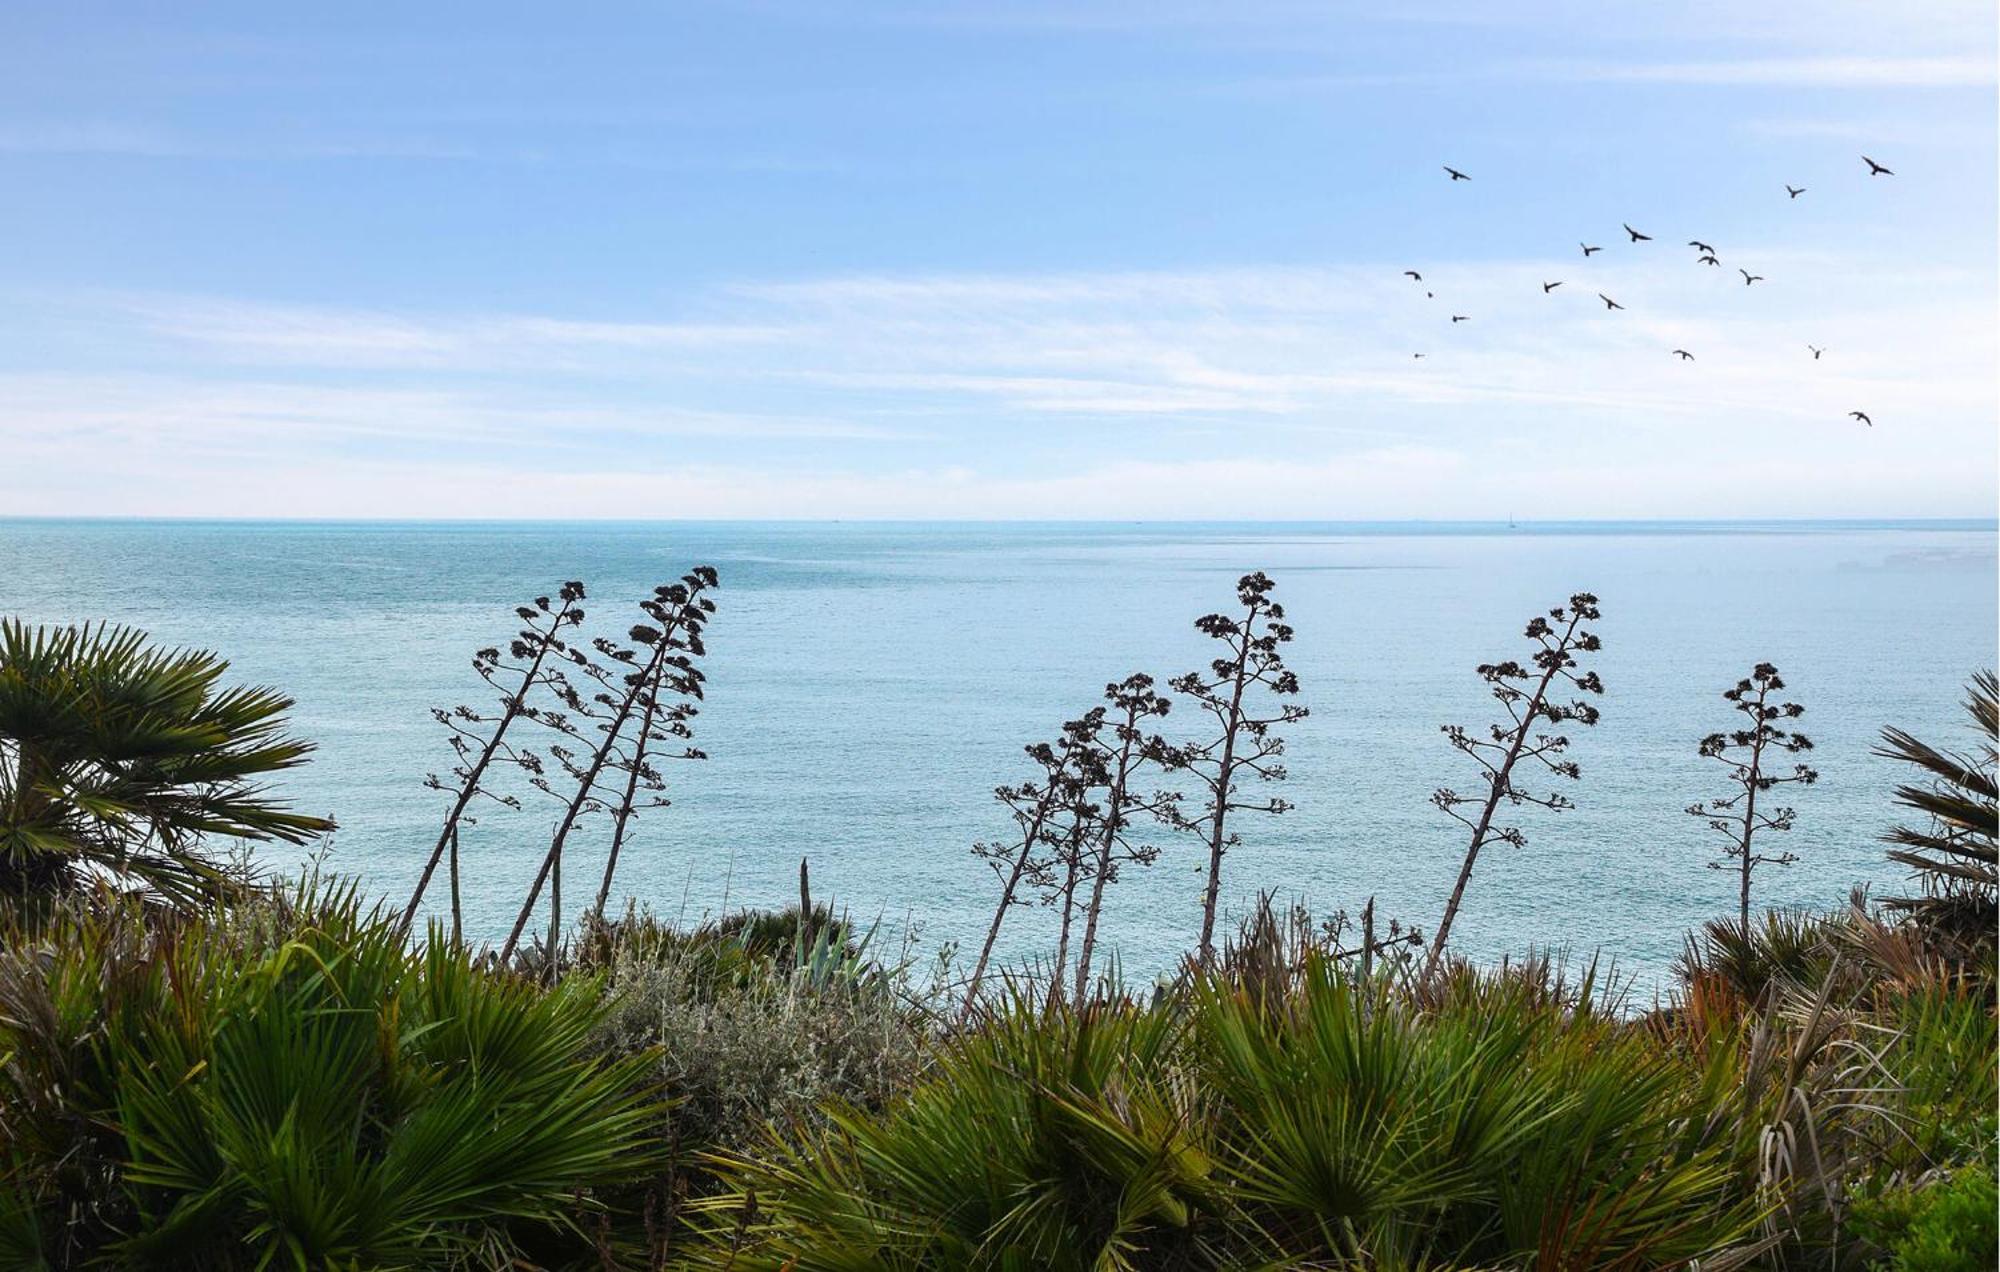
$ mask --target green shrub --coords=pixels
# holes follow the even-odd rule
[[[442,940],[413,953],[380,915],[363,911],[350,893],[305,890],[287,902],[204,920],[160,920],[127,903],[64,911],[35,933],[14,932],[0,961],[0,1103],[6,1107],[0,1246],[67,1267],[93,1258],[127,1266],[420,1268],[467,1262],[498,1264],[543,1245],[591,1248],[577,1221],[597,1191],[651,1172],[660,1154],[643,1139],[656,1113],[643,1081],[649,1058],[591,1059],[587,1044],[602,1015],[597,985],[582,976],[552,991],[476,966]]]
[[[2000,1264],[2000,1192],[1990,1161],[1965,1166],[1945,1177],[1919,1186],[1899,1186],[1857,1203],[1853,1224],[1858,1233],[1884,1252],[1874,1266],[1900,1272],[1988,1272]]]
[[[946,1049],[914,1092],[875,1115],[843,1108],[826,1131],[774,1141],[721,1164],[728,1188],[703,1206],[717,1260],[740,1267],[1201,1268],[1276,1266],[1643,1268],[1680,1264],[1748,1238],[1758,1216],[1737,1179],[1734,1141],[1706,1072],[1663,1051],[1645,1037],[1517,975],[1458,989],[1434,1012],[1378,983],[1357,983],[1316,959],[1282,990],[1210,982],[1142,1008],[1116,1001],[1042,1014],[1020,996]]]
[[[937,1268],[1077,1269],[1206,1266],[1202,1217],[1223,1204],[1191,1107],[1195,1088],[1172,1078],[1180,1026],[1169,1013],[1116,1007],[1038,1016],[1024,996],[949,1049],[909,1095],[875,1116],[853,1108],[834,1110],[830,1127],[801,1136],[778,1138],[721,1163],[729,1188],[699,1207],[711,1218],[716,1262],[749,1269]]]

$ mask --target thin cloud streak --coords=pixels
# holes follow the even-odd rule
[[[1887,57],[1794,57],[1660,63],[1543,63],[1522,68],[1528,73],[1587,82],[1616,82],[1719,86],[1735,86],[1968,88],[1990,86],[1996,82],[1996,64],[1992,59],[1958,56]]]

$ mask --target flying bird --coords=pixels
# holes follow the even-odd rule
[[[1467,175],[1445,164],[1444,169],[1449,175],[1451,181],[1469,181],[1470,179]]]
[[[1695,247],[1702,253],[1710,255],[1715,255],[1715,249],[1711,246],[1698,240],[1690,240],[1687,245]]]
[[[1635,230],[1628,224],[1624,224],[1623,227],[1630,237],[1631,242],[1650,241],[1652,236],[1641,233]]]
[[[1542,289],[1546,295],[1551,292],[1556,288],[1562,286],[1562,280],[1551,282],[1546,282],[1542,284]]]
[[[1419,352],[1412,355],[1414,359],[1421,359],[1427,356],[1423,353]]]
[[[1461,315],[1451,315],[1451,322],[1455,324],[1464,321],[1469,320],[1469,316]]]
[[[1824,351],[1823,348],[1813,346],[1809,344],[1807,346],[1812,353],[1814,360],[1819,360]]]
[[[1743,275],[1746,287],[1757,281],[1764,281],[1764,276],[1752,275],[1748,271],[1739,268],[1739,272]]]
[[[1599,292],[1598,297],[1606,304],[1607,309],[1616,310],[1623,310],[1625,307]]]
[[[1423,278],[1419,272],[1412,270],[1405,270],[1403,273],[1414,280],[1421,282]]]
[[[1868,426],[1872,428],[1872,420],[1866,413],[1859,411],[1852,411],[1848,413],[1850,417],[1858,420]]]
[[[1603,249],[1598,246],[1592,246],[1580,243],[1583,254],[1586,258],[1590,255]]]
[[[1690,361],[1694,360],[1693,355],[1685,350],[1677,349],[1672,351],[1676,356],[1685,361]]]
[[[1876,175],[1894,175],[1893,172],[1867,156],[1863,155],[1864,162],[1868,164],[1871,176]]]
[[[1698,258],[1701,263],[1712,266],[1719,266],[1719,259],[1711,253]]]
[[[1805,192],[1805,188],[1795,188],[1786,183],[1785,187],[1790,198],[1795,199],[1801,194]]]

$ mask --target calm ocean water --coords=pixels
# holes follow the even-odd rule
[[[1227,861],[1226,894],[1238,910],[1263,887],[1327,910],[1377,897],[1379,912],[1432,926],[1463,850],[1463,832],[1427,803],[1434,786],[1474,780],[1437,726],[1491,715],[1473,665],[1523,652],[1522,623],[1579,589],[1602,598],[1604,723],[1576,738],[1575,812],[1523,814],[1529,845],[1485,854],[1458,925],[1464,949],[1487,956],[1552,943],[1604,951],[1648,984],[1670,963],[1686,927],[1732,906],[1731,885],[1684,805],[1719,788],[1696,740],[1732,721],[1718,693],[1760,659],[1776,662],[1803,704],[1821,783],[1798,794],[1797,866],[1760,873],[1757,897],[1768,904],[1837,903],[1853,884],[1899,885],[1877,838],[1892,821],[1893,766],[1868,754],[1884,723],[1947,739],[1961,734],[1961,684],[1996,658],[1996,531],[1981,523],[1441,525],[309,524],[0,521],[0,611],[36,621],[118,620],[231,657],[238,675],[294,693],[296,729],[321,744],[314,763],[283,782],[296,804],[340,820],[332,861],[389,897],[406,895],[444,807],[421,779],[451,762],[429,706],[483,699],[468,654],[513,631],[512,606],[573,576],[588,582],[592,624],[615,634],[634,620],[629,601],[699,561],[721,569],[720,613],[710,630],[709,703],[695,725],[710,762],[672,767],[674,807],[645,817],[619,886],[670,916],[793,899],[800,856],[811,858],[817,893],[898,928],[914,921],[927,952],[952,939],[976,940],[995,888],[967,847],[1010,828],[990,789],[1025,776],[1019,748],[1092,704],[1107,681],[1141,669],[1164,678],[1207,659],[1191,620],[1228,602],[1240,572],[1270,571],[1299,634],[1289,653],[1313,715],[1290,734],[1290,815],[1241,819],[1244,847]],[[1120,883],[1108,921],[1129,975],[1152,973],[1193,942],[1203,853],[1163,832],[1160,864]],[[546,802],[487,817],[467,838],[469,920],[478,934],[505,930],[554,815]],[[1051,916],[1035,910],[1010,919],[1016,957],[1049,941]]]

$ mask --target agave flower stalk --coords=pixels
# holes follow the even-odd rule
[[[459,780],[454,800],[399,922],[399,931],[408,932],[440,861],[448,854],[453,940],[462,939],[459,863],[459,830],[474,799],[483,796],[512,807],[519,804],[513,797],[489,790],[484,781],[495,760],[520,761],[507,742],[507,732],[517,718],[537,712],[532,700],[536,690],[547,683],[545,668],[551,655],[560,656],[567,652],[562,629],[583,623],[584,585],[578,581],[564,582],[554,603],[545,595],[515,611],[525,625],[509,646],[514,663],[505,662],[497,646],[475,652],[473,670],[496,688],[502,671],[514,671],[513,688],[502,691],[499,714],[489,717],[465,706],[433,709],[433,716],[451,732],[451,743],[460,760],[453,773]],[[491,732],[480,742],[474,728],[490,724]],[[432,789],[445,789],[435,773],[426,780]]]
[[[1601,695],[1604,689],[1596,671],[1578,674],[1578,656],[1601,650],[1600,639],[1581,625],[1600,618],[1596,596],[1577,592],[1567,605],[1531,619],[1524,635],[1536,644],[1532,670],[1513,660],[1479,666],[1476,671],[1509,715],[1509,723],[1490,725],[1488,738],[1479,738],[1458,724],[1441,727],[1451,744],[1478,764],[1487,789],[1483,795],[1463,795],[1450,788],[1439,788],[1431,798],[1435,806],[1470,829],[1472,837],[1432,943],[1426,970],[1438,965],[1481,850],[1493,839],[1518,847],[1527,841],[1518,827],[1493,824],[1503,801],[1512,806],[1532,804],[1558,812],[1573,806],[1561,793],[1532,793],[1515,784],[1515,769],[1524,758],[1538,763],[1554,776],[1576,781],[1580,776],[1579,766],[1564,757],[1570,741],[1566,736],[1536,733],[1537,723],[1595,725],[1600,711],[1585,698],[1558,702],[1552,693],[1565,685],[1581,694]],[[1469,805],[1479,806],[1475,816],[1460,810]]]
[[[1204,741],[1178,748],[1178,761],[1206,790],[1206,802],[1198,817],[1175,819],[1182,828],[1197,831],[1207,843],[1208,859],[1199,950],[1202,966],[1212,963],[1223,857],[1241,841],[1229,828],[1230,813],[1242,811],[1282,814],[1292,807],[1283,798],[1244,799],[1241,793],[1245,780],[1282,781],[1287,773],[1281,762],[1285,741],[1271,730],[1306,718],[1306,707],[1284,700],[1299,692],[1298,678],[1283,662],[1280,646],[1294,638],[1282,606],[1270,596],[1276,584],[1261,571],[1242,576],[1236,588],[1240,615],[1209,614],[1197,620],[1196,630],[1224,644],[1225,652],[1213,660],[1206,672],[1192,672],[1170,681],[1171,690],[1188,697],[1213,718],[1219,732]],[[1260,715],[1251,695],[1259,689],[1282,700]]]
[[[1105,695],[1116,714],[1113,731],[1117,746],[1103,758],[1106,786],[1103,813],[1095,825],[1095,856],[1090,868],[1091,892],[1084,909],[1084,923],[1075,976],[1075,1000],[1080,1003],[1086,998],[1107,885],[1115,880],[1122,862],[1150,865],[1159,855],[1156,847],[1128,844],[1126,834],[1134,813],[1151,812],[1165,817],[1174,807],[1175,793],[1141,794],[1134,786],[1148,764],[1169,765],[1176,757],[1163,738],[1143,733],[1142,722],[1167,715],[1171,701],[1155,692],[1152,677],[1138,673],[1107,687]]]
[[[1099,708],[1065,724],[1056,743],[1033,743],[1023,749],[1040,770],[1039,779],[995,788],[995,798],[1009,809],[1019,831],[1019,837],[1002,843],[982,842],[973,844],[973,854],[987,862],[1002,880],[1002,891],[966,988],[963,1006],[968,1014],[975,1006],[1006,916],[1018,902],[1023,885],[1041,876],[1048,866],[1040,851],[1049,845],[1062,811],[1070,804],[1083,762],[1102,724],[1103,710]]]
[[[1755,851],[1754,840],[1760,832],[1789,832],[1796,820],[1794,808],[1759,806],[1760,799],[1786,784],[1811,785],[1817,780],[1818,772],[1805,764],[1794,764],[1790,773],[1774,772],[1768,762],[1772,755],[1795,755],[1813,748],[1807,736],[1778,726],[1776,722],[1797,719],[1805,709],[1795,702],[1772,702],[1771,695],[1786,688],[1774,664],[1761,663],[1722,696],[1751,721],[1750,728],[1708,734],[1699,744],[1699,755],[1727,765],[1729,782],[1736,788],[1731,795],[1689,805],[1685,812],[1701,819],[1725,840],[1723,860],[1708,863],[1715,870],[1737,869],[1739,877],[1739,927],[1748,932],[1753,871],[1760,865],[1790,865],[1799,858],[1787,851],[1763,855]]]
[[[660,624],[659,630],[633,628],[633,638],[649,648],[643,659],[631,650],[616,650],[615,659],[638,668],[622,677],[622,692],[604,695],[602,701],[611,711],[602,725],[602,738],[587,757],[570,771],[576,783],[499,957],[503,964],[511,958],[546,885],[551,886],[550,955],[553,960],[560,933],[560,866],[569,835],[588,808],[603,806],[597,792],[600,777],[614,761],[621,738],[668,659],[685,645],[674,638],[687,623],[704,621],[714,604],[700,594],[719,585],[715,569],[698,565],[677,584],[661,586],[641,607]]]

